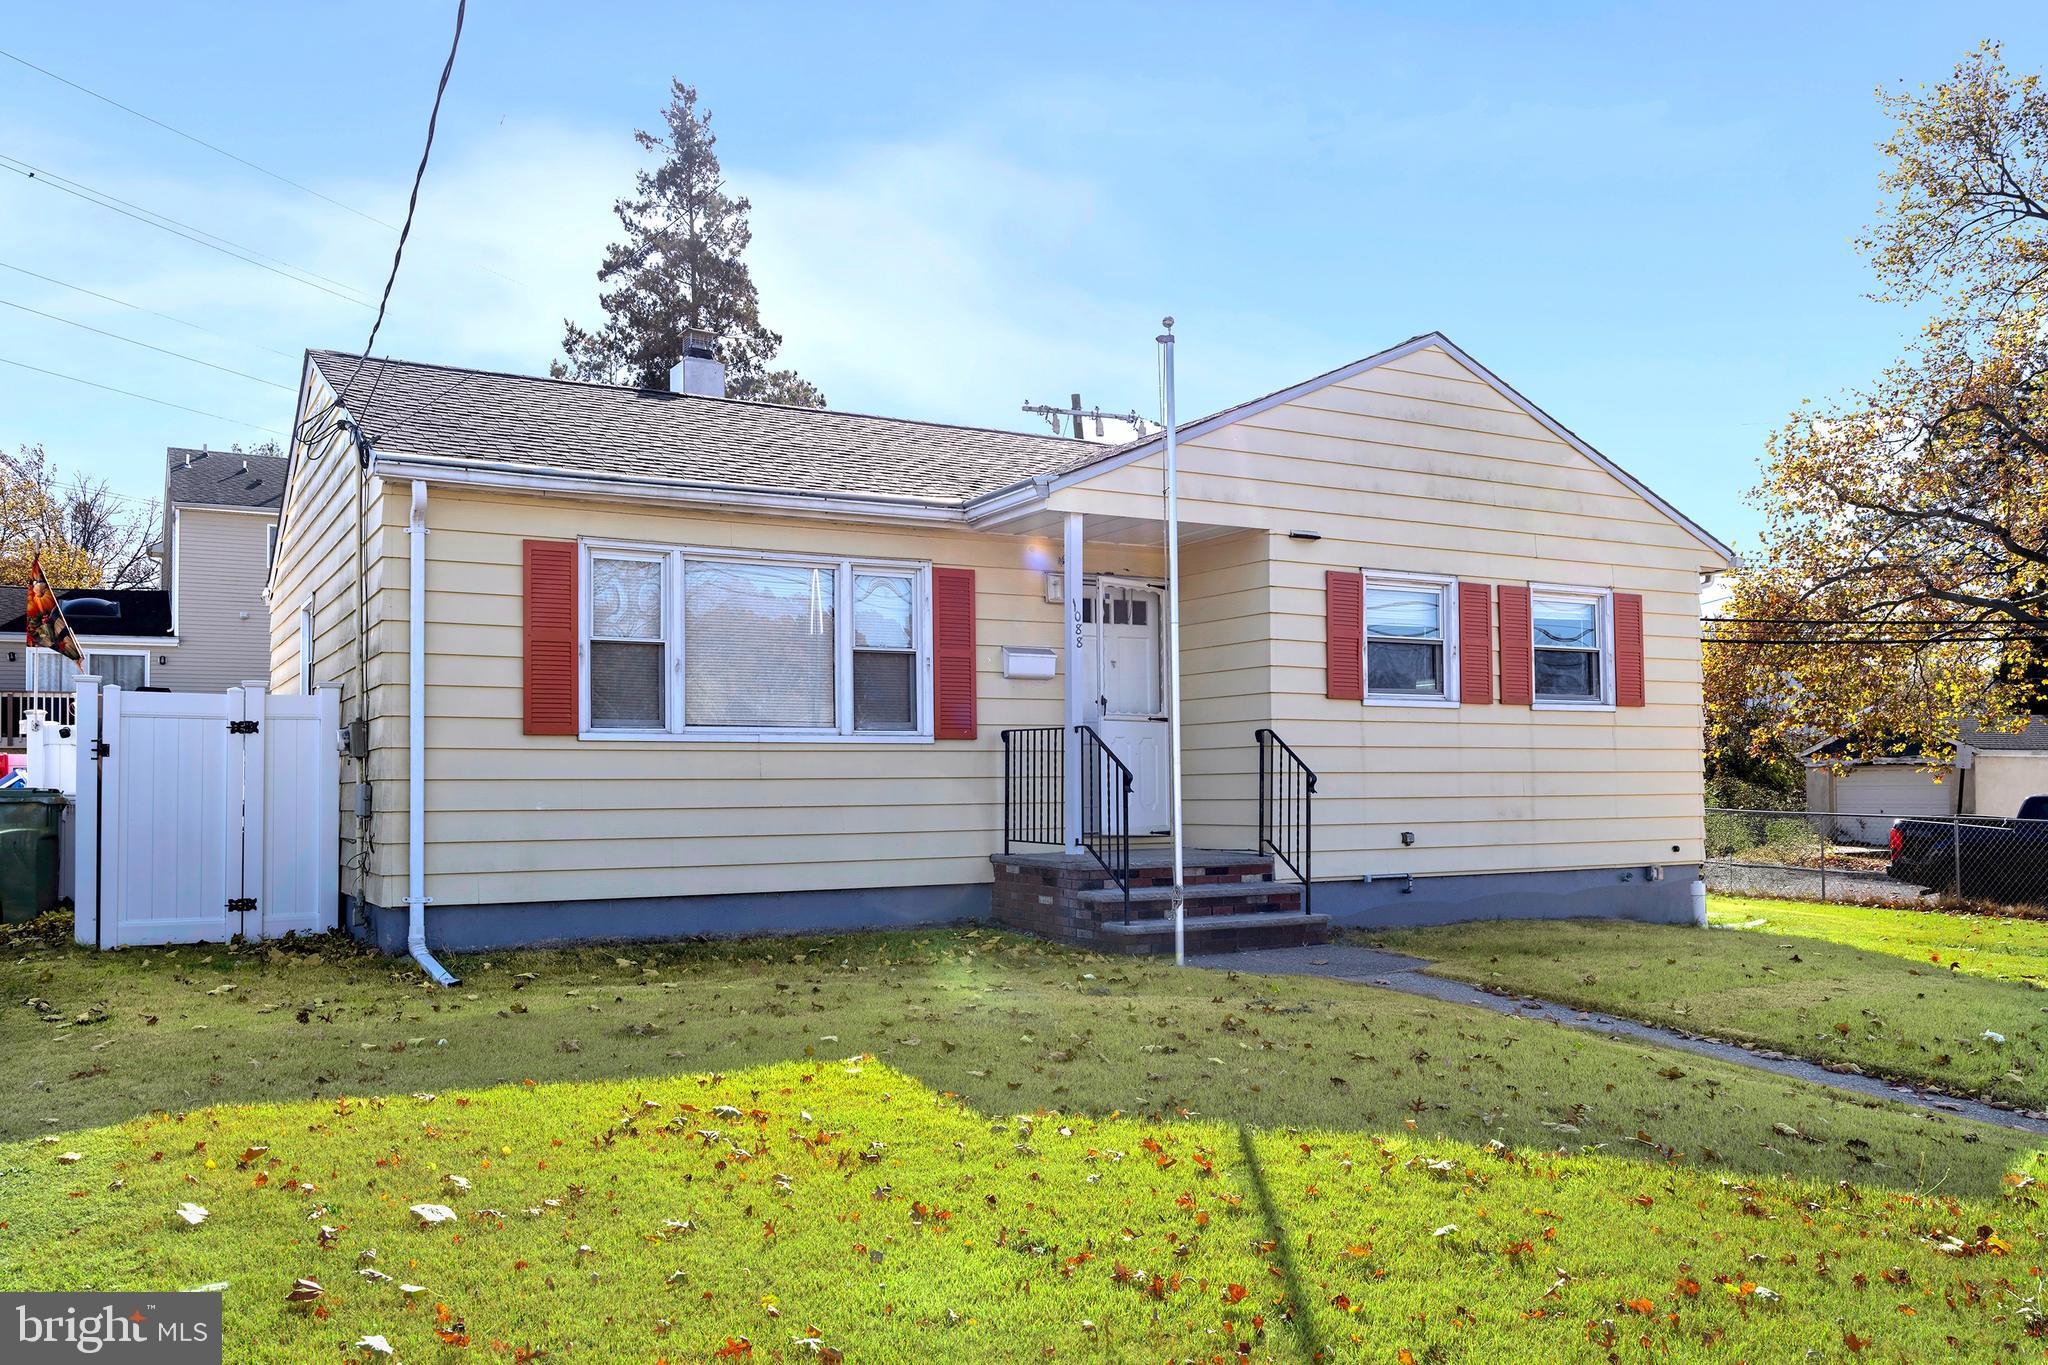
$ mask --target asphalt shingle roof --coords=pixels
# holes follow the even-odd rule
[[[1105,447],[1072,439],[690,395],[375,358],[358,367],[357,355],[315,350],[309,357],[332,389],[348,391],[347,407],[374,447],[385,453],[494,461],[554,470],[646,476],[762,489],[907,498],[954,506],[1042,474],[1055,474],[1102,457]]]
[[[285,457],[170,447],[167,453],[167,492],[169,503],[242,508],[281,507],[289,461]]]

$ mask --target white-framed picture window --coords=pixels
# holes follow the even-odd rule
[[[1365,699],[1368,704],[1451,705],[1457,702],[1455,581],[1446,576],[1368,572],[1363,574]]]
[[[1607,590],[1531,585],[1531,607],[1534,701],[1537,706],[1604,708],[1613,704],[1613,642],[1611,594]]]
[[[590,542],[583,549],[584,735],[615,738],[920,740],[932,737],[929,641],[929,566],[916,563]]]
[[[88,647],[83,650],[84,673],[98,677],[103,685],[132,690],[148,686],[150,655],[143,649],[105,649]],[[25,683],[28,691],[44,693],[68,693],[76,690],[76,680],[82,672],[71,660],[49,649],[34,646],[28,650]]]

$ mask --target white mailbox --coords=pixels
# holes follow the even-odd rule
[[[1049,679],[1054,677],[1056,672],[1055,652],[1048,648],[1003,647],[1003,673],[1006,678],[1033,679]]]

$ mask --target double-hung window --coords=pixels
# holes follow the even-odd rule
[[[1433,576],[1380,575],[1368,572],[1364,577],[1364,649],[1365,695],[1368,702],[1398,702],[1416,704],[1449,704],[1456,700],[1452,659],[1455,648],[1455,586],[1450,580]]]
[[[715,551],[590,547],[587,552],[586,732],[664,733],[690,738],[929,737],[932,732],[927,646],[929,607],[928,573],[924,565]]]
[[[1564,706],[1603,706],[1611,702],[1613,670],[1610,595],[1601,590],[1538,587],[1531,589],[1531,613],[1533,637],[1534,696],[1537,703]]]

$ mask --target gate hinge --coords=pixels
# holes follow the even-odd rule
[[[93,742],[91,757],[103,759],[111,756],[111,746],[109,742],[102,740],[97,740]]]
[[[227,722],[228,733],[243,735],[259,733],[260,723],[255,720],[242,719]]]
[[[255,911],[259,905],[256,897],[235,897],[226,901],[226,910],[231,913],[246,913]]]

